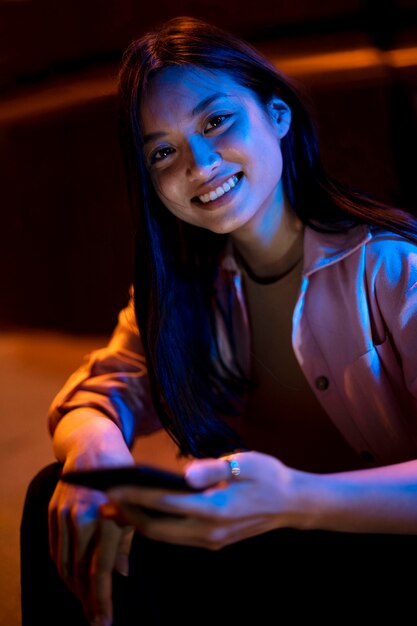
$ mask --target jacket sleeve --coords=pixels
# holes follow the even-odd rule
[[[144,435],[162,429],[152,402],[148,379],[146,362],[142,343],[134,314],[133,291],[128,304],[119,314],[118,322],[107,346],[92,352],[86,356],[83,363],[69,378],[53,400],[48,413],[48,426],[52,435],[58,423],[66,413],[76,408],[87,407],[97,409],[117,424],[121,430],[128,445],[132,445],[135,436]]]
[[[414,403],[417,409],[417,263],[417,245],[398,236],[393,235],[385,242],[377,242],[376,247],[377,259],[374,264],[375,280],[375,296],[377,304],[385,322],[386,328],[394,345],[401,364],[402,373],[406,387],[414,399]]]

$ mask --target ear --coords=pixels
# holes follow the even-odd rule
[[[269,102],[267,106],[270,118],[276,130],[278,138],[281,139],[286,135],[290,127],[291,123],[291,111],[287,104],[284,101],[277,97],[273,96]]]

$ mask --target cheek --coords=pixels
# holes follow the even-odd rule
[[[152,177],[152,182],[155,190],[157,194],[164,204],[171,201],[175,200],[177,193],[178,182],[178,178],[168,170],[155,173]]]
[[[273,155],[273,159],[272,157],[269,169],[271,169],[273,174],[278,178],[281,178],[282,172],[283,167],[282,154],[281,150],[279,146],[275,146],[275,151]]]
[[[223,157],[230,161],[247,161],[249,156],[253,150],[254,143],[256,143],[250,129],[249,123],[245,121],[235,124],[225,133],[217,138],[216,145],[216,149],[222,152]]]
[[[179,175],[171,174],[171,172],[164,171],[152,176],[152,180],[153,186],[159,198],[168,211],[180,219],[185,219],[184,208],[181,200],[184,196],[179,187]]]
[[[259,135],[260,139],[256,147],[253,152],[254,158],[257,162],[257,173],[266,180],[267,178],[274,182],[278,182],[281,177],[283,164],[281,148],[279,139],[270,132],[268,134],[264,132],[265,133]]]
[[[276,178],[280,178],[282,170],[282,158],[279,139],[274,134],[269,126],[267,126],[263,120],[254,120],[246,119],[237,124],[218,140],[217,149],[222,152],[223,158],[234,163],[241,164],[247,175],[253,178],[272,176]]]

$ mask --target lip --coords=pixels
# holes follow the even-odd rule
[[[216,190],[217,188],[221,186],[234,176],[239,176],[243,173],[240,171],[232,173],[226,176],[221,179],[213,179],[210,183],[203,186],[199,189],[197,193],[193,196],[192,201],[196,198]]]
[[[218,206],[223,203],[227,203],[230,197],[234,196],[234,192],[240,187],[240,183],[244,176],[243,171],[239,171],[224,178],[222,182],[218,181],[215,185],[210,185],[210,187],[206,187],[195,196],[190,201],[195,204],[204,209],[209,210]],[[210,191],[215,191],[218,187],[223,185],[228,180],[233,176],[237,176],[239,180],[233,188],[228,192],[216,199],[207,203],[201,202],[198,197],[207,193],[210,193]]]

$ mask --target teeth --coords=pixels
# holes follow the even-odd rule
[[[215,190],[203,195],[198,196],[199,200],[203,203],[207,203],[216,199],[222,196],[236,186],[239,181],[239,177],[235,175],[230,178],[222,185],[216,188]]]

